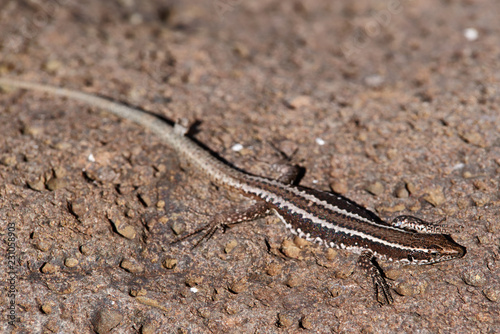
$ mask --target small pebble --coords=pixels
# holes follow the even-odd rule
[[[41,271],[42,273],[51,274],[56,272],[57,271],[57,267],[52,264],[47,262],[41,267]]]
[[[416,295],[414,289],[412,285],[407,282],[403,282],[399,284],[393,289],[399,294],[405,296],[412,296]]]
[[[300,326],[305,329],[309,329],[309,330],[313,328],[311,316],[307,315],[303,317],[300,322]]]
[[[110,333],[112,329],[119,325],[123,318],[122,314],[115,310],[105,307],[99,311],[97,315],[96,320],[94,324],[94,330],[99,334],[103,334]]]
[[[164,208],[166,204],[164,200],[159,200],[156,205],[156,206],[158,209],[162,209]]]
[[[184,223],[183,223],[176,221],[172,224],[171,228],[173,232],[177,235],[178,235],[182,234],[185,230],[185,226]]]
[[[76,258],[70,257],[65,259],[65,266],[71,268],[77,266],[79,262],[78,261]]]
[[[34,245],[37,249],[43,252],[47,251],[51,248],[52,244],[52,243],[43,238],[39,238],[35,241]]]
[[[48,190],[54,191],[65,187],[67,186],[67,182],[64,179],[60,178],[52,177],[46,182],[46,186]]]
[[[368,138],[368,134],[365,132],[361,132],[357,135],[356,139],[362,142],[366,142]]]
[[[7,156],[3,156],[0,160],[0,164],[5,165],[3,166],[11,167],[17,164],[17,159],[15,155],[5,155]]]
[[[133,192],[134,188],[132,185],[123,184],[119,184],[117,188],[117,190],[120,194],[124,195],[129,194]],[[140,199],[140,195],[138,195],[139,200]]]
[[[233,46],[233,50],[235,53],[236,54],[242,58],[246,59],[250,57],[252,53],[248,46],[242,43],[236,42]]]
[[[135,218],[136,216],[136,211],[132,209],[131,210],[130,208],[126,210],[125,215],[126,217],[131,218]]]
[[[321,146],[325,145],[325,141],[321,138],[320,139],[319,137],[315,139],[316,145],[317,143],[320,147]]]
[[[35,178],[37,179],[27,181],[27,183],[28,187],[32,189],[32,190],[41,191],[45,190],[45,184],[42,178]]]
[[[285,328],[290,327],[293,323],[293,319],[288,315],[286,315],[281,313],[279,314],[278,315],[278,321],[277,323],[278,327]]]
[[[136,232],[133,226],[127,224],[126,226],[121,225],[120,228],[117,228],[117,231],[119,234],[127,239],[131,240],[135,238],[136,234]]]
[[[474,183],[473,184],[476,189],[482,191],[486,191],[490,188],[484,180],[476,180],[472,182]]]
[[[146,207],[150,207],[152,204],[152,200],[147,194],[141,193],[137,195],[139,199]]]
[[[238,144],[234,144],[231,148],[233,151],[238,152],[242,150],[244,148],[242,144],[236,143]]]
[[[143,288],[138,288],[140,289],[131,289],[130,291],[130,295],[133,297],[142,296],[146,296],[147,294],[147,290]]]
[[[476,132],[467,132],[460,135],[460,137],[466,142],[472,145],[477,146],[483,148],[487,147],[487,144],[484,138],[480,133]]]
[[[368,185],[365,189],[366,190],[373,195],[377,196],[381,195],[384,191],[384,187],[382,183],[378,181],[377,181]]]
[[[401,281],[397,283],[394,289],[398,294],[405,296],[415,296],[424,293],[427,286],[427,283],[424,281],[402,280]]]
[[[302,249],[305,247],[310,245],[312,243],[308,241],[307,240],[302,238],[298,236],[295,236],[293,240],[296,246]]]
[[[158,222],[158,219],[155,217],[150,217],[146,222],[146,226],[148,230],[149,231],[150,231],[155,227]]]
[[[108,218],[111,222],[117,233],[126,238],[127,239],[131,240],[135,238],[136,234],[134,227],[128,224],[121,218],[119,214],[112,212],[112,213],[108,215]]]
[[[423,190],[427,193],[423,198],[426,201],[435,207],[437,207],[441,205],[447,201],[443,192],[443,188],[439,186],[436,187]]]
[[[399,278],[403,275],[403,271],[401,269],[395,268],[390,268],[392,269],[388,269],[384,270],[384,273],[387,278],[393,280],[395,280]]]
[[[56,167],[53,169],[53,173],[56,178],[63,178],[67,176],[67,172],[65,168],[61,167]]]
[[[330,189],[331,187],[332,191],[338,194],[345,194],[349,191],[348,190],[347,182],[343,181],[333,181],[330,185]]]
[[[295,109],[309,106],[311,102],[311,100],[309,96],[302,95],[286,100],[285,102],[286,106],[291,109]]]
[[[241,279],[232,283],[228,286],[228,290],[233,293],[236,294],[238,294],[245,291],[247,288],[247,282],[245,279]]]
[[[143,324],[141,328],[141,334],[153,334],[158,333],[158,328],[154,323],[150,322]]]
[[[406,185],[402,184],[400,185],[398,185],[395,190],[395,194],[397,198],[407,198],[409,197],[409,193],[406,187]]]
[[[22,133],[25,135],[30,135],[34,137],[35,137],[43,133],[43,128],[42,128],[38,126],[29,125],[25,125],[22,130]]]
[[[41,307],[41,311],[45,314],[51,314],[52,312],[52,306],[48,303],[44,303]]]
[[[479,33],[477,29],[473,28],[466,28],[468,29],[464,29],[463,33],[465,38],[469,41],[474,41],[478,39],[479,35]]]
[[[91,254],[92,253],[92,249],[89,245],[85,244],[86,245],[81,245],[79,249],[82,254],[87,256]]]
[[[144,267],[142,265],[138,264],[126,259],[125,259],[120,263],[120,267],[131,273],[139,273],[144,271]]]
[[[63,63],[61,61],[54,59],[50,59],[52,60],[49,60],[42,65],[43,69],[49,73],[53,74],[62,67]]]
[[[474,177],[474,175],[469,171],[464,171],[463,174],[463,178],[469,179],[470,178]]]
[[[62,141],[55,143],[53,147],[58,150],[61,151],[67,151],[73,149],[73,147],[71,143],[65,141]]]
[[[286,285],[291,288],[298,286],[302,284],[302,279],[297,275],[292,274],[286,281],[285,284]]]
[[[283,152],[285,155],[285,156],[289,157],[293,156],[298,149],[298,146],[296,142],[294,141],[288,140],[284,140],[279,143],[279,151]]]
[[[70,211],[78,218],[82,217],[83,216],[87,213],[88,209],[88,208],[83,198],[78,198],[72,201],[71,200],[69,207],[70,207]]]
[[[236,240],[232,240],[226,244],[224,248],[224,252],[227,254],[231,252],[238,244]]]
[[[336,249],[332,248],[328,248],[326,254],[326,256],[327,260],[332,261],[338,256],[338,251]]]
[[[498,302],[500,299],[500,290],[499,288],[495,288],[491,287],[493,288],[488,288],[483,290],[483,293],[487,299],[493,302]]]
[[[406,184],[406,188],[410,194],[412,194],[416,193],[416,186],[415,184],[411,182],[407,182]]]
[[[173,258],[167,258],[163,261],[162,265],[167,269],[173,269],[177,266],[178,260]]]
[[[285,239],[282,244],[281,246],[281,250],[284,255],[291,258],[298,259],[300,256],[300,252],[301,252],[300,248],[297,247],[293,241],[286,239]]]
[[[409,202],[407,207],[409,210],[415,212],[420,211],[422,206],[420,201],[414,201],[413,203]]]
[[[464,282],[468,285],[477,287],[481,287],[485,285],[487,282],[486,278],[482,272],[476,271],[467,271],[463,273],[462,278]]]

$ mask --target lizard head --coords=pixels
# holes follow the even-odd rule
[[[429,264],[436,263],[463,257],[466,253],[466,248],[455,242],[449,235],[439,234],[429,235],[431,234],[426,234],[426,242],[425,249],[413,253],[408,256],[408,260],[411,262],[421,264]]]

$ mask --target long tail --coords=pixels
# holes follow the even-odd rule
[[[78,100],[88,105],[103,109],[112,113],[122,118],[132,121],[141,125],[158,135],[162,140],[179,154],[185,158],[197,168],[208,175],[212,181],[221,184],[231,185],[235,184],[234,178],[241,178],[241,173],[234,169],[224,164],[187,137],[174,131],[174,127],[171,126],[163,120],[153,115],[101,97],[77,91],[47,85],[28,82],[7,78],[0,78],[0,86],[7,86],[38,91]]]
[[[52,86],[22,81],[6,78],[0,78],[0,86],[7,86],[44,92],[77,100],[84,102],[85,104],[104,109],[121,117],[132,121],[144,126],[164,138],[167,133],[169,135],[165,137],[174,136],[172,127],[167,124],[156,117],[140,111],[101,97],[81,92]]]

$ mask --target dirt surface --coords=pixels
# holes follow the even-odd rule
[[[5,0],[0,3],[0,74],[100,94],[174,119],[182,117],[200,122],[194,137],[230,163],[258,175],[277,176],[270,166],[283,161],[283,152],[308,171],[301,183],[314,188],[337,191],[389,220],[400,214],[411,214],[430,221],[443,221],[455,240],[468,249],[465,258],[431,266],[404,266],[381,262],[394,289],[395,304],[381,307],[374,299],[370,280],[355,265],[357,255],[306,244],[293,238],[276,217],[263,218],[220,233],[200,248],[191,250],[192,240],[173,245],[171,241],[205,223],[213,213],[249,203],[243,198],[216,187],[177,158],[174,152],[143,128],[83,104],[38,93],[6,89],[0,92],[0,149],[1,333],[496,333],[500,332],[500,248],[499,187],[500,159],[500,33],[498,1],[256,1],[147,1]],[[15,326],[8,325],[10,302],[15,302]],[[9,231],[15,233],[15,250],[8,251]],[[17,262],[9,269],[7,256],[14,255]]]

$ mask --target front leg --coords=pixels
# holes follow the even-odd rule
[[[372,279],[373,284],[375,292],[375,296],[376,300],[383,304],[389,304],[393,303],[393,298],[390,291],[390,288],[386,281],[383,273],[379,267],[375,264],[374,259],[374,254],[370,251],[363,251],[357,262],[360,267],[367,271]]]
[[[203,242],[208,240],[216,233],[219,228],[231,227],[240,223],[253,220],[268,215],[270,211],[267,203],[259,201],[247,208],[243,209],[230,210],[216,214],[208,223],[185,236],[179,238],[171,243],[177,243],[201,232],[204,232],[200,239],[194,244],[193,248],[195,248]]]

